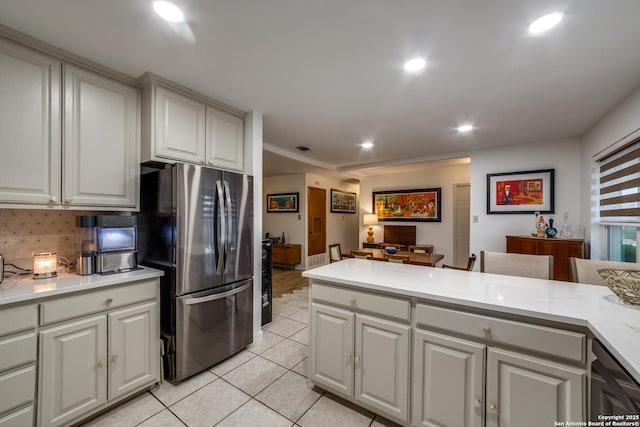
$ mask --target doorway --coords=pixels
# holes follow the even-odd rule
[[[308,233],[308,256],[323,254],[326,252],[326,190],[321,188],[308,187],[308,216],[307,221]]]
[[[459,266],[466,266],[469,258],[470,212],[470,184],[454,184],[454,225],[453,229],[454,233],[454,265]]]

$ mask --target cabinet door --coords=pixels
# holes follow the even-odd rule
[[[205,163],[205,104],[159,86],[155,86],[155,132],[156,156],[176,160],[199,163]]]
[[[414,334],[413,385],[413,425],[428,426],[458,426],[462,427],[483,425],[484,371],[485,346],[480,344],[427,331],[416,329]]]
[[[315,303],[312,303],[311,308],[310,364],[310,378],[319,385],[325,387],[333,392],[349,397],[353,397],[353,348],[354,314],[348,311],[335,308]]]
[[[137,89],[86,70],[65,64],[65,131],[63,165],[63,198],[62,202],[64,206],[83,206],[137,208],[139,188],[139,93]]]
[[[39,426],[56,426],[66,424],[75,418],[105,403],[107,399],[107,317],[102,315],[83,320],[67,323],[61,326],[41,331],[40,336],[39,381],[39,406],[38,410]]]
[[[61,63],[54,59],[0,39],[0,123],[0,202],[38,204],[59,203],[61,170],[60,153],[61,148],[60,113],[60,87]]]
[[[566,420],[581,421],[585,419],[586,383],[586,376],[583,370],[544,360],[502,350],[489,348],[488,352],[486,409],[487,413],[486,426],[506,425],[510,426],[535,427],[546,425],[554,425],[554,421],[562,421]]]
[[[206,148],[207,164],[225,169],[239,171],[243,171],[243,120],[237,117],[207,106],[206,111],[207,116],[206,133]]]
[[[113,399],[141,387],[157,381],[159,374],[159,352],[158,311],[157,302],[152,302],[113,312],[109,314],[109,341],[110,345],[109,356],[109,400]]]
[[[356,318],[355,333],[355,399],[366,403],[392,418],[402,421],[408,421],[409,369],[409,346],[410,326],[364,315],[357,314]]]

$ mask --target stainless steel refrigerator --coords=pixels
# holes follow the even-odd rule
[[[176,383],[214,365],[246,347],[252,342],[253,308],[253,177],[194,165],[177,163],[167,168],[141,174],[141,208],[139,224],[139,251],[142,264],[164,270],[165,274],[161,281],[161,327],[164,350],[163,360],[165,376],[169,381]]]

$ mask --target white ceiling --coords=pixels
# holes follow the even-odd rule
[[[640,0],[281,0],[175,0],[186,14],[187,26],[175,29],[151,12],[151,0],[1,0],[0,23],[136,78],[147,70],[243,110],[264,113],[264,138],[268,161],[278,161],[277,165],[265,165],[265,172],[299,167],[299,160],[313,165],[303,167],[359,177],[381,172],[377,166],[461,156],[469,151],[492,146],[529,143],[580,135],[640,84]],[[567,12],[562,23],[544,36],[527,35],[526,26],[537,16],[559,9]],[[418,76],[406,76],[402,70],[403,61],[417,54],[427,58],[427,69]],[[477,128],[472,135],[458,136],[454,127],[470,120]],[[375,148],[367,152],[358,146],[365,139],[373,139]],[[313,149],[304,154],[294,150],[300,144]]]

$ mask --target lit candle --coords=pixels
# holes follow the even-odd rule
[[[53,277],[57,275],[56,269],[57,267],[57,257],[56,253],[48,253],[38,253],[34,254],[33,275],[33,279],[39,279]]]

